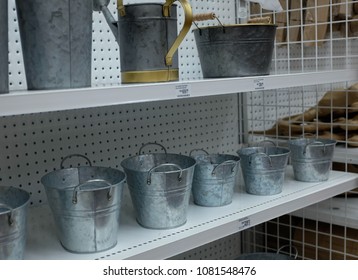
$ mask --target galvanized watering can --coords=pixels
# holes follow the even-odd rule
[[[27,211],[30,198],[30,194],[27,192],[21,189],[13,187],[6,187],[0,186],[0,260],[6,260],[23,259],[25,249],[27,233]]]
[[[167,153],[165,148],[161,145],[156,143],[147,143],[140,148],[139,155],[133,156],[123,160],[121,164],[127,176],[127,182],[133,204],[136,214],[137,222],[142,226],[146,228],[157,229],[166,229],[178,227],[186,223],[187,219],[187,213],[191,191],[194,171],[196,161],[191,157],[178,154]],[[143,148],[150,144],[155,144],[160,146],[164,151],[164,153],[155,153],[141,154]]]
[[[237,156],[226,154],[209,154],[205,149],[194,149],[188,154],[195,159],[197,163],[195,167],[192,190],[194,201],[195,204],[208,207],[214,207],[227,205],[231,203],[234,192],[234,189],[238,179],[240,158]]]
[[[91,86],[91,70],[92,38],[92,0],[16,0],[19,26],[27,83],[28,89],[32,90],[74,88]]]
[[[43,176],[41,181],[45,188],[48,202],[54,216],[59,239],[63,247],[67,250],[74,253],[91,253],[103,251],[112,248],[117,244],[119,219],[120,215],[121,203],[125,174],[121,171],[116,169],[104,167],[93,167],[87,157],[75,154],[65,157],[61,163],[61,169],[53,171]],[[78,156],[83,157],[89,162],[90,166],[82,166],[75,168],[63,168],[63,162],[72,156]]]
[[[9,87],[8,54],[8,5],[7,0],[1,0],[0,3],[0,94],[9,92]]]
[[[191,27],[192,21],[192,10],[188,0],[178,0],[182,4],[185,15],[185,22],[178,36],[177,33],[177,6],[172,4],[177,0],[167,0],[164,4],[156,3],[123,5],[123,0],[117,0],[119,18],[117,22],[113,17],[107,7],[109,0],[94,0],[94,11],[102,11],[113,33],[119,44],[120,48],[121,78],[123,83],[160,82],[179,80],[179,71],[177,50]]]
[[[334,153],[335,146],[337,141],[332,139],[321,139],[300,138],[289,141],[289,146],[291,153],[291,163],[293,168],[295,180],[307,182],[317,182],[324,181],[328,180]]]

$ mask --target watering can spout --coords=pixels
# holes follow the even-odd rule
[[[118,24],[116,19],[115,21],[115,19],[108,8],[109,0],[93,0],[93,10],[96,11],[101,11],[103,14],[113,34],[117,41],[118,41]]]

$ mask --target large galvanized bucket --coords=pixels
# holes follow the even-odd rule
[[[285,171],[290,153],[289,149],[281,147],[247,147],[239,150],[238,153],[240,157],[240,162],[245,186],[247,193],[258,195],[272,195],[282,193]]]
[[[9,89],[9,75],[8,64],[9,66],[8,59],[8,1],[6,0],[1,0],[0,3],[0,94],[4,93],[8,93]]]
[[[82,166],[75,168],[63,168],[63,161],[75,155],[70,155],[61,162],[61,169],[49,173],[42,177],[41,181],[45,188],[48,202],[53,214],[60,242],[65,249],[74,253],[91,253],[103,251],[114,247],[117,243],[120,212],[122,195],[125,178],[125,174],[121,171],[112,168],[102,167]]]
[[[199,154],[193,155],[193,152],[201,150],[192,150],[190,154],[196,161],[197,163],[195,167],[192,190],[194,201],[197,205],[211,207],[229,205],[232,201],[235,186],[238,181],[239,167],[240,158],[237,156],[225,154],[210,154],[203,150],[205,154]]]
[[[246,76],[269,75],[277,26],[272,24],[254,23],[248,24],[222,25],[215,26],[201,27],[194,30],[194,34],[204,78],[212,78],[235,77]]]
[[[300,139],[289,140],[289,147],[291,151],[291,163],[293,168],[295,180],[307,182],[317,182],[324,181],[328,180],[329,176],[336,143],[336,140],[326,139],[318,139],[300,138]]]
[[[147,3],[123,5],[123,0],[118,0],[118,21],[115,20],[107,8],[108,0],[95,0],[94,10],[102,11],[118,42],[120,47],[121,78],[123,83],[160,82],[179,80],[179,75],[178,56],[177,51],[181,43],[190,29],[192,22],[192,12],[190,4],[187,0],[180,0],[185,14],[185,20],[181,32],[177,36],[177,6],[172,4],[177,0],[167,0],[164,4],[158,3]]]
[[[187,213],[192,186],[193,175],[196,162],[193,158],[184,155],[167,153],[163,146],[165,153],[159,153],[141,154],[142,147],[153,143],[149,143],[141,147],[138,155],[123,160],[121,164],[127,176],[127,182],[135,211],[136,211],[137,222],[142,226],[146,228],[157,229],[166,229],[178,227],[186,223],[187,219]]]
[[[8,260],[23,259],[25,249],[27,233],[27,214],[30,197],[29,193],[18,188],[0,186],[0,260]]]
[[[87,87],[91,86],[92,20],[92,0],[16,0],[16,3],[23,55],[28,89],[32,90],[74,88]]]

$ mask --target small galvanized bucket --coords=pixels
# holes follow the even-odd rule
[[[8,59],[8,1],[6,0],[1,0],[0,3],[0,39],[1,37],[0,44],[0,94],[4,93],[8,93],[9,89],[9,75],[8,64],[9,66]]]
[[[201,27],[194,30],[194,34],[204,78],[212,78],[235,77],[245,76],[266,75],[270,74],[270,69],[277,26],[272,24],[257,23],[226,25],[222,25],[219,21],[219,26],[213,26]]]
[[[221,206],[231,204],[235,186],[238,179],[240,158],[238,156],[223,154],[210,154],[202,149],[195,149],[190,152],[190,155],[196,160],[197,164],[195,167],[192,190],[194,202],[198,205],[210,207]],[[192,155],[194,151],[203,151],[205,154]]]
[[[192,22],[192,12],[190,4],[187,0],[179,0],[182,5],[185,18],[182,30],[177,35],[177,6],[172,3],[178,0],[166,0],[164,4],[158,3],[140,3],[124,5],[122,0],[117,0],[118,10],[118,20],[115,20],[107,7],[109,0],[94,0],[94,10],[102,12],[120,46],[120,58],[122,83],[140,83],[174,81],[179,79],[179,68],[177,51],[181,43],[190,29]]]
[[[27,214],[30,197],[29,193],[23,190],[17,188],[0,186],[0,260],[12,260],[23,259],[25,249],[27,233]]]
[[[163,146],[155,143],[147,143],[140,148],[139,155],[128,158],[122,161],[121,164],[127,176],[127,181],[138,223],[145,228],[158,229],[166,229],[178,227],[186,223],[187,219],[187,213],[192,186],[193,177],[196,161],[192,158],[188,156],[177,154],[169,154]],[[159,145],[166,153],[159,153],[141,154],[143,148],[151,144]]]
[[[284,245],[275,252],[269,253],[270,252],[265,252],[249,253],[240,255],[236,260],[296,260],[298,256],[298,252],[297,248],[289,245]],[[286,253],[285,251],[283,254],[282,250],[286,247],[290,247],[290,251]]]
[[[119,220],[123,187],[125,179],[125,174],[121,171],[112,168],[102,167],[92,167],[88,158],[82,155],[76,155],[66,156],[62,161],[60,170],[53,171],[42,177],[41,181],[45,188],[48,202],[54,217],[59,239],[63,247],[67,250],[74,253],[91,253],[103,251],[114,247],[117,243]],[[89,162],[90,166],[83,166],[75,168],[63,168],[63,162],[67,159],[74,156],[84,157]]]
[[[336,140],[326,139],[320,139],[298,138],[300,139],[289,140],[289,146],[291,153],[291,163],[293,168],[295,180],[306,182],[317,182],[324,181],[328,180],[335,148]]]
[[[74,88],[91,86],[91,75],[92,33],[92,0],[16,0],[19,26],[27,83],[28,89],[33,90]]]
[[[241,167],[245,186],[247,193],[258,195],[274,195],[282,192],[284,180],[285,171],[290,153],[289,149],[281,147],[247,147],[239,150],[238,153],[240,157]]]

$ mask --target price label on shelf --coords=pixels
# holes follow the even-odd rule
[[[175,85],[175,89],[176,95],[178,98],[186,97],[190,97],[191,95],[191,85],[189,84],[177,84],[179,85]]]
[[[239,230],[243,230],[248,228],[252,225],[251,224],[249,217],[244,217],[246,218],[239,219]]]
[[[258,78],[260,79],[254,79],[254,90],[264,90],[265,88],[265,82],[263,78]]]

